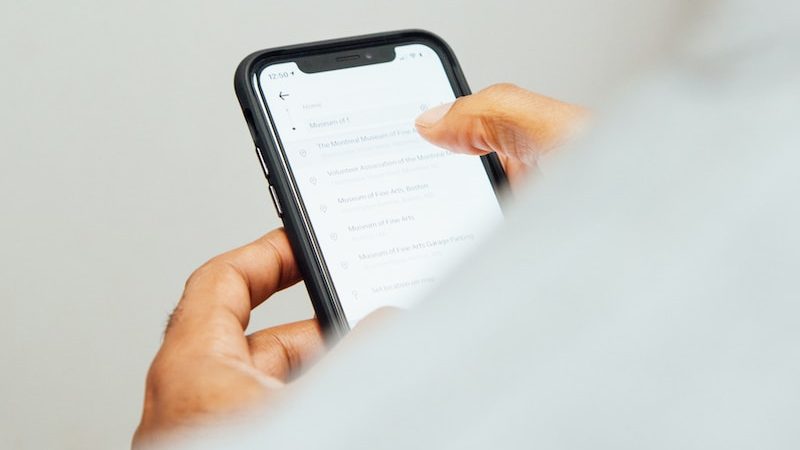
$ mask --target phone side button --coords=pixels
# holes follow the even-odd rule
[[[255,149],[258,159],[262,168],[262,170],[265,176],[265,178],[269,179],[269,172],[266,164],[262,156],[261,149],[257,146],[256,145]]]
[[[272,200],[278,215],[281,219],[283,216],[283,212],[279,201],[276,194],[275,188],[271,185],[269,185],[269,189]]]

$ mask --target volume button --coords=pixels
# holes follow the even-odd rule
[[[255,150],[264,174],[267,179],[269,178],[269,172],[266,164],[263,158],[260,148],[256,145]]]
[[[269,185],[269,189],[272,200],[278,215],[281,219],[283,216],[283,212],[274,187],[271,185]]]

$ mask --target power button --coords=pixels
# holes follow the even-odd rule
[[[269,185],[269,189],[272,200],[278,215],[281,219],[283,216],[283,212],[279,201],[276,194],[275,188],[271,185]]]

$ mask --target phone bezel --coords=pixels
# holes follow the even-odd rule
[[[421,30],[402,30],[263,50],[252,54],[243,60],[237,70],[235,78],[236,92],[256,146],[257,153],[268,182],[273,189],[282,210],[282,219],[318,319],[327,336],[333,339],[343,336],[350,329],[311,223],[307,213],[266,102],[262,94],[258,78],[265,66],[312,57],[322,57],[345,52],[360,51],[377,47],[417,44],[427,45],[436,52],[442,62],[455,96],[460,97],[471,93],[454,53],[442,39],[432,33]],[[500,195],[507,183],[505,173],[495,153],[480,157],[502,208]]]

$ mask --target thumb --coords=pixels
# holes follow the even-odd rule
[[[281,325],[256,332],[248,336],[247,339],[253,363],[263,374],[285,382],[297,375],[313,363],[326,350],[322,331],[316,319],[310,319],[302,321]]]
[[[460,153],[482,155],[493,152],[529,165],[534,165],[538,156],[558,146],[579,128],[587,114],[583,108],[534,93],[511,84],[496,84],[472,95],[458,98],[455,102],[438,106],[425,112],[416,119],[416,127],[421,136],[435,145]]]

